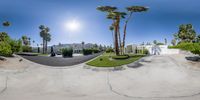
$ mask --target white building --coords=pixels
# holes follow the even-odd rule
[[[152,55],[157,55],[172,54],[177,54],[181,51],[178,49],[168,49],[168,45],[143,45],[129,44],[131,45],[127,45],[126,48],[126,53],[134,53],[132,54],[141,53],[139,52],[145,49],[148,50],[149,54]]]
[[[51,51],[51,47],[53,47],[53,51],[56,53],[60,54],[61,53],[61,49],[66,48],[72,48],[74,53],[81,53],[84,47],[84,49],[89,49],[94,47],[96,45],[91,43],[84,44],[78,43],[74,43],[72,44],[62,44],[50,46],[48,46],[47,51],[49,54]],[[38,47],[34,47],[33,50],[33,52],[38,52]],[[40,51],[42,54],[42,47],[40,47]]]

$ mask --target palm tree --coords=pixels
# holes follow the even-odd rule
[[[26,36],[22,36],[22,40],[24,45],[26,46],[29,45],[28,37]]]
[[[165,45],[167,45],[167,39],[165,37]]]
[[[114,26],[112,24],[109,28],[110,32],[111,30],[113,41],[113,47],[115,43],[114,42],[115,38],[114,40]]]
[[[44,26],[45,25],[40,25],[39,28],[41,30],[40,33],[40,37],[42,37],[43,41],[43,53],[47,53],[47,42],[51,41],[51,36],[49,32],[51,30],[49,28]]]
[[[7,27],[11,25],[10,22],[6,21],[4,23],[3,21],[3,26]]]
[[[29,36],[28,40],[28,44],[30,47],[31,43],[31,38]]]
[[[34,47],[34,45],[35,41],[33,40],[32,42]]]
[[[83,51],[84,47],[85,42],[83,41],[81,42],[82,46],[82,49]]]
[[[119,17],[118,19],[119,15],[117,18],[115,11],[118,9],[116,7],[108,6],[101,6],[97,7],[97,10],[104,12],[108,13],[107,14],[107,19],[111,19],[113,21],[112,25],[114,26],[114,43],[115,45],[114,46],[116,55],[119,55],[119,51],[118,36],[118,30],[119,26],[118,28],[119,22]]]
[[[129,15],[126,20],[125,22],[124,29],[123,41],[122,46],[124,50],[125,44],[126,35],[127,31],[126,33],[128,23],[130,20],[133,14],[133,13],[138,12],[143,12],[148,10],[148,8],[147,7],[139,6],[131,6],[126,8],[129,13]]]

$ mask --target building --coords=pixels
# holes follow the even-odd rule
[[[125,53],[140,54],[143,50],[147,49],[145,50],[148,50],[149,54],[152,55],[157,55],[172,54],[177,54],[181,51],[177,49],[170,49],[169,50],[168,45],[143,45],[129,44],[131,45],[127,45],[125,51],[127,52]]]
[[[47,51],[49,54],[51,51],[51,47],[53,47],[53,51],[58,54],[61,54],[61,50],[64,48],[72,48],[74,53],[82,53],[83,48],[84,49],[88,49],[96,47],[95,46],[95,44],[89,43],[85,44],[79,43],[75,43],[71,44],[61,44],[50,46],[48,46]],[[34,47],[33,50],[33,52],[38,52],[38,47]],[[42,47],[40,47],[40,51],[42,54]]]

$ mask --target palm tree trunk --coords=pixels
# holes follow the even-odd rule
[[[119,41],[120,53],[121,55],[122,53],[122,47],[121,42],[120,29],[118,28],[120,28],[119,25],[120,21],[120,17],[117,19],[118,21],[117,25],[118,27],[117,29]]]
[[[122,47],[123,51],[124,51],[125,46],[126,34],[127,26],[129,21],[132,16],[133,13],[131,12],[128,18],[125,23],[124,29],[123,42]],[[124,52],[123,52],[123,53],[124,53]]]
[[[111,31],[112,33],[113,44],[113,48],[115,48],[115,42],[114,35],[114,31],[113,30]]]
[[[46,42],[45,52],[47,55],[47,39]]]
[[[44,47],[45,43],[44,45],[45,41],[43,37],[43,55],[44,53]]]
[[[118,26],[116,21],[114,25],[115,26],[114,31],[115,31],[114,36],[115,34],[115,51],[116,55],[119,55],[119,51],[118,38],[118,30],[117,32]]]

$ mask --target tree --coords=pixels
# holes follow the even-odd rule
[[[176,39],[173,39],[171,42],[171,43],[174,47],[176,44]]]
[[[11,25],[10,22],[6,21],[4,23],[3,21],[3,26],[8,27]]]
[[[200,42],[200,35],[198,35],[196,39],[199,44]]]
[[[117,7],[107,6],[100,6],[96,8],[98,9],[97,10],[104,12],[108,13],[107,14],[107,19],[111,19],[113,23],[111,24],[114,25],[114,43],[115,45],[114,46],[116,55],[119,55],[119,51],[118,36],[118,26],[116,26],[120,24],[118,24],[119,22],[119,16],[117,16],[117,19],[115,15],[117,13],[113,12],[117,10]]]
[[[115,44],[114,40],[115,42],[114,35],[114,25],[112,24],[109,28],[110,32],[111,30],[113,41],[113,47]]]
[[[167,39],[165,37],[165,45],[167,45]]]
[[[133,6],[127,7],[127,11],[130,13],[128,18],[126,19],[124,29],[123,42],[121,42],[120,27],[120,23],[122,18],[123,20],[127,14],[128,13],[124,12],[117,11],[117,7],[107,6],[101,6],[96,8],[98,9],[96,10],[99,10],[103,12],[106,12],[107,14],[107,19],[111,19],[113,23],[112,24],[109,29],[111,30],[114,38],[114,46],[116,55],[119,55],[119,53],[123,54],[124,52],[125,41],[126,37],[126,33],[127,25],[134,12],[140,12],[147,11],[148,9],[148,8],[140,6]],[[120,53],[119,50],[119,46],[120,48]],[[114,34],[113,32],[114,29]]]
[[[32,42],[34,47],[35,41],[33,40]]]
[[[138,12],[144,12],[148,10],[148,8],[147,7],[139,6],[131,6],[126,8],[129,13],[129,15],[126,20],[125,22],[124,29],[123,41],[122,46],[124,50],[125,47],[125,43],[126,37],[127,31],[126,33],[128,23],[131,18],[133,14],[133,13]]]
[[[156,45],[157,45],[157,41],[155,40],[152,42]]]
[[[177,35],[180,40],[180,42],[191,42],[195,41],[196,33],[192,25],[193,24],[187,24],[185,25],[183,24],[179,26],[179,30],[177,34]]]
[[[83,50],[84,48],[85,42],[83,41],[81,42],[82,48]]]
[[[40,37],[42,37],[43,41],[43,53],[47,53],[47,42],[50,42],[51,40],[51,36],[49,32],[51,30],[49,28],[44,26],[45,25],[40,25],[39,28],[41,30],[40,33]]]
[[[22,36],[22,39],[23,45],[28,46],[29,44],[28,37],[26,36]]]
[[[0,42],[4,41],[8,41],[10,38],[6,32],[0,32]]]

